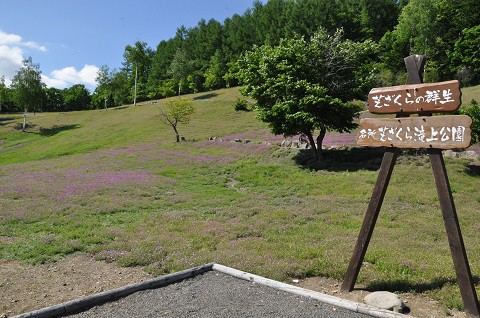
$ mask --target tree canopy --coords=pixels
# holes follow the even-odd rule
[[[40,65],[32,62],[32,58],[31,57],[23,61],[23,65],[12,79],[12,87],[14,91],[13,97],[16,104],[21,106],[24,110],[24,118],[22,130],[25,131],[26,127],[26,119],[28,110],[30,109],[34,112],[38,111],[42,111],[42,102],[45,96],[44,89],[45,85],[41,81]]]
[[[172,127],[176,135],[176,142],[180,142],[180,136],[177,128],[178,124],[187,124],[190,122],[191,118],[195,111],[195,109],[191,102],[191,100],[183,98],[175,98],[169,100],[165,102],[165,109],[160,110],[162,122]]]
[[[312,147],[316,152],[317,159],[321,157],[322,142],[327,130],[348,131],[357,127],[353,120],[362,108],[356,103],[350,103],[349,100],[355,97],[355,88],[359,86],[357,82],[359,78],[357,74],[358,66],[367,62],[377,48],[373,41],[357,42],[342,39],[342,31],[338,30],[335,34],[330,35],[324,30],[319,30],[311,39],[299,38],[281,40],[278,46],[264,45],[260,47],[255,47],[238,60],[239,77],[245,86],[243,93],[252,97],[257,101],[256,107],[259,112],[258,118],[267,123],[274,134],[282,134],[288,136],[303,134],[308,138]],[[319,131],[316,143],[313,138],[315,129]]]

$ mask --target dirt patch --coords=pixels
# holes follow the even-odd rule
[[[423,295],[406,293],[398,294],[404,301],[410,311],[406,314],[420,318],[430,318],[451,317],[462,318],[466,317],[465,313],[454,310],[449,310],[447,313],[443,306],[436,301]],[[361,288],[356,289],[349,293],[340,293],[341,281],[333,279],[318,277],[313,277],[301,280],[298,283],[292,284],[307,289],[317,291],[326,294],[361,303],[363,303],[365,296],[371,293]]]
[[[4,316],[8,317],[30,311],[53,305],[107,290],[146,280],[152,278],[139,267],[125,268],[119,267],[114,264],[94,260],[91,255],[83,254],[75,254],[55,263],[34,266],[14,261],[8,261],[0,262],[0,317]]]
[[[107,290],[150,279],[152,276],[145,273],[141,267],[132,267],[128,268],[120,267],[112,263],[94,260],[90,254],[75,254],[55,263],[33,266],[14,261],[8,261],[0,262],[0,317],[7,317],[53,305]],[[410,309],[409,315],[420,318],[443,317],[465,317],[464,313],[453,311],[448,315],[439,303],[422,295],[400,294]],[[364,290],[359,289],[347,294],[339,294],[340,281],[318,277],[303,279],[293,285],[362,303],[368,292]]]

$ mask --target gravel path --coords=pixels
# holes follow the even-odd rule
[[[158,317],[220,317],[224,318],[249,317],[289,317],[302,318],[306,317],[325,318],[329,317],[344,318],[364,318],[368,316],[331,306],[309,298],[300,296],[236,278],[216,271],[210,271],[200,275],[165,287],[138,292],[127,297],[92,308],[84,312],[68,316],[72,318],[86,318],[93,317],[97,318]]]

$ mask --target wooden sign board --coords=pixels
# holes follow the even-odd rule
[[[367,118],[360,121],[361,127],[357,135],[357,145],[362,146],[380,147],[415,148],[459,149],[469,147],[471,139],[471,131],[470,127],[472,120],[469,116],[463,115],[451,115],[447,116],[413,117],[390,119],[392,118]]]
[[[381,114],[404,113],[445,112],[452,112],[458,109],[461,103],[460,81],[454,80],[444,82],[425,84],[418,84],[379,88],[375,88],[371,90],[368,97],[369,111],[372,113]]]

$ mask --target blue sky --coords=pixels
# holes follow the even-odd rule
[[[220,22],[236,13],[243,14],[245,10],[252,6],[253,0],[184,0],[135,1],[119,0],[113,1],[99,0],[0,0],[0,76],[5,76],[7,84],[21,65],[21,61],[31,56],[34,63],[39,63],[44,82],[50,87],[64,88],[76,84],[84,84],[93,91],[95,85],[94,78],[99,67],[105,64],[112,68],[120,68],[122,60],[125,46],[139,40],[146,42],[154,50],[160,41],[174,36],[177,28],[182,25],[193,28],[202,17],[207,21],[212,18]]]

